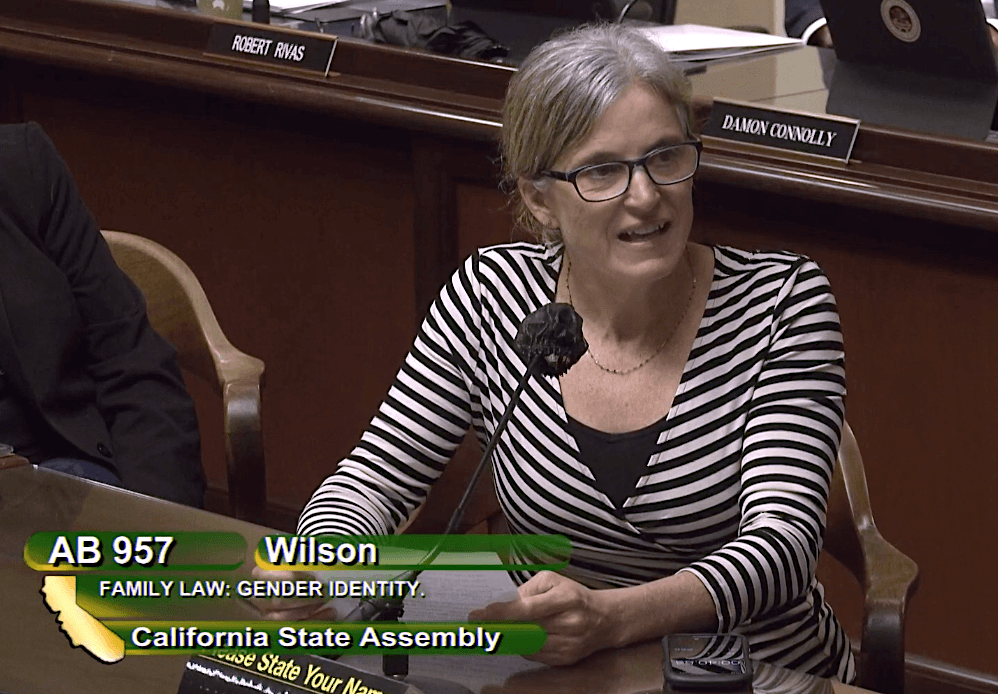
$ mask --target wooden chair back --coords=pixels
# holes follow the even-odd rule
[[[890,694],[902,694],[904,687],[906,606],[918,585],[918,569],[916,563],[884,539],[874,523],[863,462],[856,439],[849,425],[844,423],[839,455],[830,490],[825,533],[824,549],[850,571],[864,589],[864,617],[858,664],[859,672],[857,683],[861,687]]]
[[[260,523],[266,520],[266,491],[261,418],[261,391],[264,368],[263,362],[236,349],[225,336],[195,275],[180,258],[158,243],[136,235],[114,231],[103,231],[115,261],[144,294],[148,317],[154,329],[176,348],[179,366],[211,384],[223,402],[230,503],[235,517]]]

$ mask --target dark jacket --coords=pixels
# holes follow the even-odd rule
[[[50,140],[37,124],[0,125],[0,365],[8,388],[16,389],[23,407],[40,416],[60,440],[59,445],[101,462],[115,469],[127,489],[200,507],[203,503],[205,481],[200,460],[200,443],[194,406],[184,386],[173,348],[150,328],[141,293],[114,262],[94,220],[81,199],[69,173]]]

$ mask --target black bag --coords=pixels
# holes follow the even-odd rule
[[[396,10],[386,15],[366,15],[361,19],[360,28],[361,37],[378,43],[427,49],[434,52],[463,58],[496,62],[508,55],[508,48],[488,36],[476,23],[469,21],[449,25],[429,15]]]

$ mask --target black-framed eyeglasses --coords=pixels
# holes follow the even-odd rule
[[[602,202],[621,196],[629,189],[635,167],[642,167],[653,182],[658,185],[676,184],[691,178],[697,169],[703,144],[699,141],[691,141],[655,149],[639,159],[615,161],[585,166],[566,172],[550,170],[542,171],[541,175],[572,183],[582,199],[591,202]]]

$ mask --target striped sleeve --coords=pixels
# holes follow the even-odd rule
[[[823,536],[829,487],[843,422],[845,386],[843,348],[836,306],[827,280],[816,264],[803,258],[792,266],[780,292],[769,345],[748,408],[741,460],[740,520],[737,537],[686,569],[699,577],[714,600],[720,631],[730,631],[744,623],[801,601],[810,589]]]
[[[472,421],[471,395],[481,331],[480,297],[476,275],[479,257],[475,253],[456,272],[434,302],[390,390],[359,443],[315,492],[301,514],[298,526],[298,534],[391,534],[423,500],[462,440]]]

